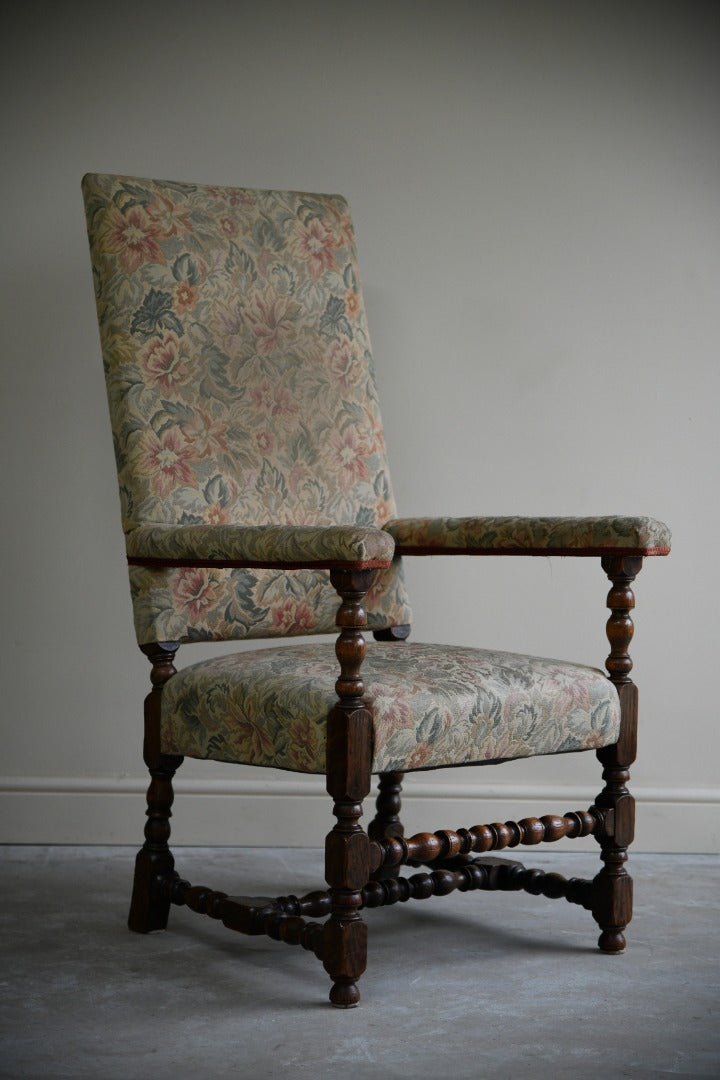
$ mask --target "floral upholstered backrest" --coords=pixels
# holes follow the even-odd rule
[[[146,523],[337,524],[381,525],[395,514],[347,202],[338,196],[214,187],[93,174],[83,180],[102,347],[126,535]],[[332,632],[338,600],[325,572],[132,567],[130,573],[137,641],[221,639]],[[370,625],[377,627],[410,621],[399,561],[377,583],[368,603]]]

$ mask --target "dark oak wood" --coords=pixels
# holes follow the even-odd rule
[[[402,784],[404,774],[399,772],[380,773],[375,817],[368,827],[368,833],[372,841],[404,835],[404,829],[400,819]],[[412,628],[408,623],[373,631],[373,635],[377,641],[402,643],[408,639]],[[379,866],[372,872],[373,879],[380,880],[398,877],[399,867]]]
[[[477,858],[458,863],[457,867],[447,866],[429,873],[421,873],[406,877],[369,883],[363,891],[364,904],[369,908],[389,905],[414,899],[425,899],[435,896],[447,895],[456,890],[463,892],[478,890],[526,891],[534,895],[555,899],[560,898],[587,908],[591,905],[592,882],[577,878],[567,879],[562,875],[531,868],[527,869],[519,862],[497,859]]]
[[[404,835],[404,828],[400,819],[402,783],[404,774],[399,772],[380,773],[379,778],[375,818],[369,823],[368,832],[371,841],[379,841]],[[372,871],[372,878],[377,881],[398,876],[399,867],[379,863]]]
[[[361,890],[361,908],[372,908],[448,894],[454,891],[494,890],[513,891],[525,890],[531,894],[552,899],[561,898],[588,908],[592,905],[592,882],[526,867],[519,861],[484,856],[477,858],[456,857],[430,873],[424,872],[383,882],[369,881]],[[247,935],[264,935],[289,944],[297,944],[323,958],[324,929],[322,925],[308,920],[327,917],[331,912],[333,903],[330,890],[315,890],[301,897],[291,895],[274,898],[231,896],[204,886],[194,886],[174,875],[165,879],[161,887],[164,896],[172,903],[222,921],[226,927]]]
[[[341,672],[335,687],[339,701],[329,714],[327,729],[327,789],[334,801],[333,812],[338,821],[326,839],[325,859],[326,879],[330,889],[331,913],[324,927],[323,964],[333,981],[329,999],[336,1007],[347,1008],[357,1005],[360,997],[356,982],[365,969],[367,960],[367,928],[360,914],[363,886],[368,882],[370,871],[369,838],[359,823],[363,810],[363,801],[371,788],[372,742],[372,715],[365,703],[361,667],[366,649],[363,633],[368,624],[362,601],[373,580],[374,572],[333,569],[331,573],[332,584],[342,599],[336,620],[340,633],[335,646]]]
[[[617,743],[597,751],[597,757],[603,765],[604,788],[596,800],[597,806],[613,810],[613,828],[599,837],[604,866],[593,882],[593,916],[602,930],[598,943],[603,952],[616,953],[624,950],[626,943],[623,931],[632,919],[633,897],[633,882],[626,870],[627,849],[634,837],[635,802],[626,785],[630,777],[629,766],[635,761],[637,742],[637,688],[629,677],[633,664],[628,652],[634,629],[631,615],[635,602],[631,585],[642,567],[642,557],[613,556],[602,558],[602,566],[612,583],[606,603],[611,612],[606,629],[611,648],[606,664],[610,679],[618,689],[621,711],[620,735]]]
[[[376,814],[369,826],[368,833],[372,840],[381,840],[392,837],[402,837],[404,833],[404,828],[400,820],[402,783],[404,776],[402,772],[379,773],[378,792],[376,803]]]
[[[160,707],[162,687],[175,672],[173,661],[180,644],[173,642],[163,642],[140,646],[152,664],[151,676],[152,690],[145,699],[144,714],[144,738],[143,757],[151,777],[147,795],[145,842],[136,858],[132,898],[128,920],[129,929],[138,932],[145,933],[166,928],[170,903],[161,890],[161,882],[174,874],[174,860],[168,845],[173,794],[172,780],[177,769],[182,763],[183,757],[162,754],[160,744]]]
[[[308,921],[300,915],[312,907],[318,914],[326,915],[330,907],[329,893],[311,893],[301,902],[295,897],[271,899],[233,896],[202,886],[193,886],[188,882],[175,876],[163,879],[161,890],[168,903],[189,907],[193,911],[221,921],[227,928],[249,935],[266,935],[275,940],[301,947],[322,958],[324,928],[321,924]],[[321,896],[322,904],[317,902]]]
[[[575,838],[604,832],[610,812],[594,806],[587,811],[571,811],[562,816],[546,815],[540,818],[525,818],[518,822],[511,821],[474,826],[469,829],[441,830],[431,833],[419,833],[407,838],[397,836],[375,841],[379,849],[379,866],[386,867],[405,865],[421,865],[450,860],[476,852],[482,853],[522,845],[533,846],[537,844],[553,842],[565,837]]]

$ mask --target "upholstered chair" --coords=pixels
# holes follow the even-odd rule
[[[634,803],[626,785],[636,743],[636,690],[630,678],[632,584],[645,556],[669,553],[668,528],[650,518],[398,518],[388,467],[349,209],[341,196],[219,187],[89,174],[83,184],[137,640],[152,665],[152,689],[145,702],[144,758],[151,775],[144,844],[137,857],[129,926],[140,933],[165,928],[171,904],[187,906],[239,931],[300,945],[318,957],[332,980],[330,1001],[341,1008],[357,1005],[368,942],[362,909],[452,892],[490,889],[523,890],[583,905],[600,925],[600,949],[620,952],[632,910],[632,883],[624,864],[633,833]],[[599,558],[610,579],[607,674],[579,664],[496,651],[408,642],[411,618],[401,557],[430,555],[561,555]],[[326,889],[256,901],[192,885],[177,874],[168,844],[173,775],[185,756],[327,776]],[[402,779],[405,772],[588,750],[598,753],[605,785],[589,809],[404,837],[400,816]],[[501,849],[591,834],[599,841],[601,864],[594,880],[570,879],[481,855]],[[282,649],[267,645],[174,669],[180,643],[250,639],[311,639]],[[361,820],[373,773],[379,777],[375,813],[366,830]],[[336,633],[335,646],[311,638]],[[402,866],[428,869],[402,875]]]

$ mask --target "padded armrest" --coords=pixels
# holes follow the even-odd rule
[[[647,517],[488,517],[437,518],[398,518],[387,523],[385,528],[395,540],[397,555],[467,554],[472,555],[559,555],[587,556],[620,555],[667,555],[670,550],[671,534],[666,524]]]
[[[361,569],[389,567],[393,557],[394,543],[390,535],[381,529],[356,526],[302,526],[280,525],[253,526],[192,524],[186,525],[150,524],[139,526],[126,536],[128,562],[132,565],[155,566],[297,568],[313,567],[326,568],[345,566]]]

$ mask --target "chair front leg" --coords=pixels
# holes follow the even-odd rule
[[[602,932],[597,945],[603,952],[614,953],[623,951],[626,943],[623,931],[632,918],[633,883],[625,868],[627,849],[634,837],[635,801],[626,786],[630,776],[629,767],[635,761],[637,745],[637,688],[629,677],[633,665],[628,650],[634,630],[631,614],[635,601],[631,585],[642,566],[642,557],[607,556],[602,559],[602,566],[612,583],[607,602],[611,612],[607,625],[607,633],[611,648],[606,664],[610,679],[617,688],[621,706],[621,724],[618,742],[597,751],[597,757],[604,766],[603,777],[606,786],[596,800],[596,806],[612,811],[610,825],[599,836],[604,866],[593,882],[593,915]]]
[[[360,914],[363,888],[369,880],[369,837],[358,822],[363,810],[362,804],[371,787],[372,745],[372,716],[363,698],[364,690],[360,670],[365,654],[365,642],[362,631],[367,625],[362,601],[372,582],[374,571],[332,570],[331,581],[343,600],[336,620],[341,630],[335,647],[341,670],[336,686],[339,702],[329,713],[327,736],[327,789],[333,800],[337,823],[326,838],[326,877],[331,899],[331,914],[324,927],[323,946],[323,964],[333,981],[329,999],[336,1007],[347,1008],[357,1005],[360,997],[357,981],[365,969],[367,960],[367,927]]]
[[[169,820],[174,796],[172,782],[176,770],[183,762],[183,756],[162,754],[160,740],[160,716],[162,687],[175,672],[173,661],[180,643],[165,642],[140,646],[152,664],[151,679],[153,688],[145,700],[143,758],[152,778],[147,793],[145,841],[136,858],[133,890],[128,925],[131,930],[144,933],[167,928],[170,900],[160,893],[161,881],[174,873],[174,860],[168,845],[170,830]]]

